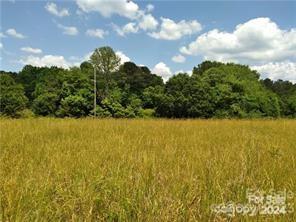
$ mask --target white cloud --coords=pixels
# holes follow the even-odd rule
[[[161,22],[162,20],[160,31],[156,32],[149,33],[150,36],[156,39],[173,40],[177,40],[181,38],[186,35],[189,35],[194,34],[200,31],[201,31],[202,27],[200,23],[195,20],[189,21],[181,20],[180,22],[176,22],[170,19],[166,18],[161,18]]]
[[[137,33],[139,29],[138,28],[136,24],[131,22],[132,23],[127,23],[127,24],[121,27],[118,26],[114,24],[112,24],[113,29],[117,32],[117,34],[121,36],[125,36],[126,34],[133,33]]]
[[[176,62],[177,63],[183,63],[187,60],[186,59],[183,55],[178,54],[180,55],[177,55],[172,57],[172,61]]]
[[[156,29],[158,25],[158,21],[150,14],[144,14],[144,16],[143,14],[139,20],[139,25],[138,23],[139,28],[140,28],[146,31],[149,30],[154,30]]]
[[[26,47],[22,47],[21,50],[28,53],[38,54],[42,53],[42,50],[37,48]]]
[[[282,61],[286,59],[296,59],[296,29],[287,30],[283,30],[278,27],[276,23],[272,22],[269,18],[256,18],[242,24],[237,25],[233,32],[225,32],[215,29],[201,35],[186,47],[179,48],[181,53],[189,55],[203,55],[205,59],[225,61],[230,61],[257,64],[261,64],[269,62]]]
[[[75,0],[81,10],[85,12],[98,11],[103,17],[109,17],[113,15],[119,15],[135,21],[127,24],[121,27],[113,24],[113,28],[119,35],[124,36],[129,33],[138,33],[139,29],[146,31],[150,30],[154,30],[158,27],[158,22],[152,15],[147,13],[152,11],[154,7],[153,5],[149,4],[146,6],[146,10],[140,10],[138,5],[132,1],[122,0],[113,1],[115,0],[108,1],[104,0]]]
[[[91,36],[89,37],[94,37],[102,39],[104,38],[104,36],[108,34],[108,32],[101,29],[89,29],[86,31],[86,35]]]
[[[154,9],[154,5],[150,4],[149,3],[146,7],[146,11],[149,12],[153,11]]]
[[[135,2],[131,1],[123,0],[113,0],[109,1],[103,0],[76,0],[77,5],[80,9],[85,12],[99,12],[102,16],[106,17],[110,17],[113,15],[117,15],[125,17],[133,21],[122,26],[119,26],[115,24],[112,24],[113,29],[121,36],[125,36],[126,34],[133,33],[138,33],[139,29],[146,31],[150,30],[151,31],[156,29],[158,25],[158,21],[149,13],[153,10],[154,6],[150,4],[147,5],[145,10],[140,10],[139,6]]]
[[[87,12],[95,11],[99,12],[102,16],[107,17],[109,17],[115,14],[131,19],[135,19],[138,15],[139,8],[137,4],[132,1],[120,0],[115,0],[117,1],[111,0],[112,1],[100,0],[76,0],[76,2],[78,6],[82,11]]]
[[[48,66],[46,67],[55,66],[65,68],[69,68],[71,65],[68,61],[67,62],[63,56],[50,55],[46,55],[41,57],[35,56],[30,55],[30,56],[20,60],[21,63],[25,65],[30,65],[39,67],[43,67]]]
[[[6,37],[1,31],[0,34],[0,38],[5,38]]]
[[[135,23],[130,23],[126,24],[124,27],[123,25],[122,31],[125,33],[136,33],[138,32],[138,28],[137,28]]]
[[[73,66],[77,66],[79,67],[81,63],[85,61],[89,61],[90,59],[90,57],[93,53],[93,51],[86,53],[85,55],[81,57],[77,56],[70,56],[68,59],[72,62],[67,62],[68,65]]]
[[[15,29],[11,28],[7,30],[6,33],[8,35],[16,38],[23,39],[26,37],[22,34],[17,32]]]
[[[157,20],[150,14],[145,14],[141,11],[140,13],[139,11],[139,17],[136,22],[131,22],[121,27],[117,26],[116,24],[112,24],[113,29],[117,32],[118,35],[123,36],[130,33],[138,33],[140,29],[144,30],[145,31],[149,30],[153,30],[157,28],[158,24]]]
[[[70,14],[68,10],[68,9],[63,8],[59,9],[58,8],[56,4],[54,3],[47,3],[45,7],[46,10],[50,13],[56,16],[60,17],[69,16]]]
[[[76,27],[72,26],[66,26],[59,24],[58,23],[58,28],[62,29],[63,30],[63,34],[70,35],[74,36],[78,34],[78,29]]]
[[[129,57],[125,55],[122,51],[116,51],[116,54],[119,58],[120,56],[121,62],[122,65],[123,63],[131,61]]]
[[[261,74],[261,78],[270,78],[271,80],[275,80],[279,79],[292,81],[292,82],[296,83],[296,62],[284,61],[282,62],[272,62],[262,65],[255,66],[251,66],[252,69],[256,70]]]
[[[90,60],[91,55],[95,52],[94,51],[90,51],[92,52],[87,52],[89,53],[85,54],[81,61],[84,62],[82,61],[86,61]]]
[[[156,74],[160,76],[166,81],[172,76],[172,73],[170,69],[165,63],[161,62],[157,64],[156,64],[152,70],[152,73]]]
[[[0,49],[4,48],[3,47],[3,45],[0,41]]]

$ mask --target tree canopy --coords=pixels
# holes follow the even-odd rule
[[[194,118],[227,118],[296,117],[296,84],[281,80],[273,81],[269,79],[260,80],[259,75],[256,71],[251,70],[248,66],[230,63],[226,64],[214,61],[205,61],[193,68],[193,74],[180,73],[172,76],[165,84],[161,77],[154,74],[147,67],[139,66],[132,62],[126,62],[120,65],[120,59],[110,47],[102,47],[95,50],[89,61],[82,62],[80,66],[67,69],[53,67],[35,67],[27,64],[19,73],[0,71],[0,90],[1,107],[0,114],[13,117],[20,117],[27,110],[38,116],[73,117],[79,117],[92,116],[94,112],[93,98],[97,101],[96,114],[99,117],[130,118],[139,117]],[[96,71],[96,85],[97,91],[94,97],[94,71]]]

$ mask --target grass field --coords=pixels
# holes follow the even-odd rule
[[[223,221],[223,217],[233,221],[296,221],[296,213],[274,216],[236,216],[232,218],[214,214],[211,210],[211,205],[231,201],[238,203],[246,203],[246,192],[247,188],[265,190],[275,189],[296,191],[296,168],[295,164],[296,148],[296,120],[290,120],[134,120],[46,119],[23,119],[17,120],[1,119],[0,186],[0,220],[5,221]],[[291,203],[295,209],[295,197]]]

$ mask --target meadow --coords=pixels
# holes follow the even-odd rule
[[[232,201],[238,203],[246,203],[246,189],[258,189],[267,191],[271,189],[296,191],[296,168],[295,164],[296,148],[296,121],[283,119],[275,120],[177,120],[155,119],[71,119],[38,118],[34,119],[1,119],[0,162],[0,221],[207,221],[296,221],[296,212],[279,215],[237,216],[233,217],[212,213],[211,205]],[[292,207],[296,207],[294,198],[291,203]]]

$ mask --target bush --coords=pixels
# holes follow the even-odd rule
[[[24,110],[19,111],[16,113],[16,117],[21,118],[34,118],[36,116],[32,110],[28,109],[24,109]]]
[[[139,114],[140,117],[147,118],[151,118],[155,117],[155,110],[153,109],[140,109]]]
[[[59,99],[58,95],[57,95],[54,93],[45,93],[40,95],[33,101],[33,105],[32,107],[35,114],[44,116],[49,115],[53,116],[57,110],[57,106]]]
[[[0,77],[0,114],[6,116],[17,117],[17,112],[22,111],[26,106],[28,102],[27,98],[24,94],[24,90],[22,85],[16,83],[12,77],[6,74],[1,74]]]
[[[101,107],[102,106],[97,106],[96,111],[96,117],[103,118],[108,117],[112,117],[112,115],[108,110]],[[94,113],[92,110],[91,114],[94,115]]]
[[[88,101],[86,99],[79,95],[71,95],[63,99],[62,99],[59,111],[58,110],[59,115],[64,116],[75,117],[79,117],[88,115],[89,111]]]

